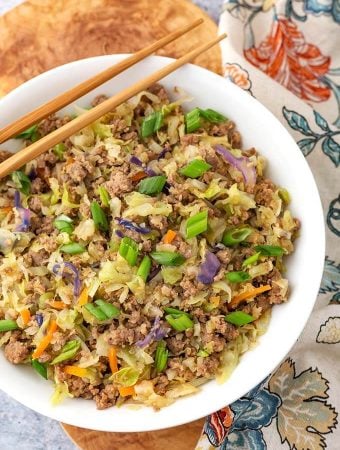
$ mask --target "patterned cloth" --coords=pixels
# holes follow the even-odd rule
[[[340,161],[340,0],[230,0],[225,3],[220,23],[220,31],[227,31],[229,36],[222,46],[225,76],[255,97],[272,111],[293,136],[307,160],[316,179],[322,199],[326,219],[327,245],[324,276],[314,311],[303,333],[288,357],[262,384],[237,401],[210,416],[207,420],[196,450],[211,450],[217,448],[224,450],[266,450],[290,449],[303,450],[340,449],[340,433],[337,419],[340,408],[340,373],[339,369],[340,353],[340,180],[338,168]]]

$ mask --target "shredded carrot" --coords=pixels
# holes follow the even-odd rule
[[[50,301],[49,304],[52,308],[59,310],[62,310],[66,308],[68,306],[62,301]]]
[[[79,377],[88,377],[88,370],[85,368],[77,367],[79,366],[66,365],[63,370],[65,374],[73,375]]]
[[[13,207],[9,206],[8,207],[4,207],[0,208],[0,214],[7,214],[12,211]]]
[[[148,176],[147,175],[144,171],[140,171],[136,173],[131,177],[131,180],[135,182],[139,181],[144,178]]]
[[[234,297],[231,301],[229,305],[232,307],[236,307],[239,303],[246,299],[254,297],[258,295],[271,289],[271,285],[265,285],[250,290],[242,293]]]
[[[74,158],[70,157],[68,157],[66,161],[66,165],[70,165],[71,164],[75,161]]]
[[[28,309],[24,309],[20,311],[20,314],[24,325],[27,325],[30,320],[31,316],[30,311]]]
[[[165,244],[171,244],[171,242],[175,239],[176,235],[176,232],[170,229],[169,229],[165,235],[163,240]]]
[[[135,394],[135,391],[134,386],[130,386],[128,387],[120,387],[118,388],[119,392],[122,397],[131,396]]]
[[[114,373],[118,371],[118,366],[117,353],[115,348],[114,347],[110,347],[108,356],[110,368],[112,373]]]
[[[79,298],[78,299],[78,305],[81,306],[86,305],[84,304],[88,303],[88,297],[89,299],[88,291],[89,291],[87,287],[85,287],[80,294]]]
[[[54,333],[57,329],[57,324],[55,320],[52,320],[50,324],[49,325],[46,336],[41,340],[39,344],[35,350],[32,354],[32,359],[38,359],[48,346],[52,338]]]

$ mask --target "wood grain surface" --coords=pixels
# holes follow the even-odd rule
[[[115,53],[129,53],[140,49],[181,26],[201,17],[205,17],[205,24],[157,52],[158,54],[175,57],[181,56],[191,49],[216,37],[217,26],[202,10],[186,0],[27,0],[26,2],[0,18],[0,96],[5,94],[27,80],[49,69],[71,61],[91,56]],[[93,431],[62,424],[65,431],[78,447],[85,450],[193,450],[202,430],[204,419],[202,419],[176,428],[147,433],[110,433]],[[221,57],[219,47],[217,45],[193,62],[216,72],[221,73]]]

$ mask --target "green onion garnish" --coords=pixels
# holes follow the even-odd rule
[[[229,282],[234,283],[240,283],[248,280],[252,278],[250,276],[247,272],[241,271],[233,271],[235,272],[230,272],[226,274],[226,278]]]
[[[256,251],[261,253],[261,255],[268,256],[281,256],[284,254],[284,250],[283,248],[279,246],[263,245],[258,245],[254,247]]]
[[[31,140],[31,142],[34,142],[40,138],[39,134],[37,130],[38,130],[38,125],[34,125],[29,128],[25,130],[16,136],[15,135],[15,139],[22,139]]]
[[[100,321],[104,321],[107,320],[107,317],[100,307],[96,307],[94,304],[90,303],[84,305],[84,308],[98,320]]]
[[[254,321],[255,319],[254,317],[248,314],[241,311],[235,311],[225,316],[225,320],[230,323],[235,325],[240,326],[247,324]]]
[[[168,355],[168,351],[166,348],[166,343],[163,341],[159,341],[161,342],[158,342],[154,358],[156,371],[159,372],[157,373],[163,372],[167,365]]]
[[[206,350],[202,349],[197,352],[197,356],[202,357],[208,357],[209,355],[209,354]]]
[[[143,138],[147,137],[151,135],[162,127],[164,118],[164,116],[161,112],[157,111],[144,118],[141,127],[141,135]]]
[[[246,267],[252,264],[254,264],[258,260],[260,256],[260,252],[258,252],[253,255],[252,255],[244,260],[242,264],[242,267]]]
[[[186,223],[186,238],[189,239],[198,235],[208,230],[208,210],[205,210],[189,218]]]
[[[128,262],[130,266],[134,266],[136,263],[138,255],[138,246],[136,242],[132,239],[128,237],[124,237],[121,241],[118,251],[121,256]]]
[[[179,310],[175,308],[169,307],[165,307],[164,310],[166,313],[171,315],[175,317],[183,315],[183,314],[188,316],[189,317],[190,317],[189,313],[188,313],[184,311]]]
[[[138,190],[141,194],[152,195],[159,194],[163,189],[166,182],[166,177],[162,175],[160,176],[155,176],[147,178],[144,179],[139,182],[138,186]]]
[[[73,232],[74,228],[73,224],[73,220],[69,217],[65,215],[60,215],[53,223],[54,226],[61,232],[65,232],[69,234],[70,234]]]
[[[187,133],[191,133],[199,128],[200,128],[201,124],[200,116],[200,112],[199,108],[196,108],[186,114],[185,115],[186,134]]]
[[[86,251],[86,248],[82,245],[78,243],[72,242],[74,243],[65,244],[60,247],[60,252],[68,254],[75,255],[80,254]]]
[[[29,195],[31,190],[31,181],[28,176],[21,171],[14,171],[11,176],[14,183],[17,189],[21,191],[24,195]]]
[[[243,227],[239,228],[234,228],[226,231],[223,236],[222,241],[223,244],[227,246],[233,246],[238,244],[243,241],[250,235],[252,231],[250,228],[246,227]]]
[[[94,201],[95,202],[92,202],[90,207],[93,220],[97,229],[101,231],[108,231],[109,227],[108,221],[106,216],[104,212],[98,203]]]
[[[195,159],[192,161],[187,165],[179,171],[180,174],[190,178],[197,178],[199,177],[209,170],[212,166],[203,160],[197,159]]]
[[[78,352],[80,348],[80,341],[78,340],[71,340],[66,343],[62,348],[59,355],[54,358],[51,363],[52,364],[57,364],[64,361],[68,360],[74,357]]]
[[[58,157],[59,160],[63,160],[64,158],[64,153],[66,149],[66,147],[64,143],[60,143],[56,145],[55,146],[53,149],[54,154]]]
[[[120,314],[120,310],[115,306],[101,299],[97,299],[99,300],[95,300],[95,304],[102,310],[108,319],[115,318],[119,316]]]
[[[206,120],[212,123],[219,123],[224,122],[228,119],[225,116],[212,109],[208,109],[204,110],[200,109],[200,115]]]
[[[188,329],[193,328],[194,324],[193,322],[187,314],[183,314],[179,315],[175,315],[177,316],[171,315],[166,315],[165,318],[168,323],[177,331],[184,331]]]
[[[185,262],[186,258],[182,255],[176,252],[160,251],[156,251],[151,253],[150,252],[150,256],[158,263],[162,265],[169,266],[179,266],[183,264]]]
[[[290,196],[289,192],[284,188],[280,188],[278,191],[278,193],[279,197],[286,203],[287,206],[289,204],[291,199]]]
[[[137,276],[140,276],[143,280],[145,283],[147,279],[150,272],[151,266],[151,260],[149,256],[144,256],[144,257],[139,267],[137,272]]]
[[[98,189],[98,191],[102,205],[105,207],[109,207],[110,196],[108,192],[104,186],[100,186]]]
[[[35,371],[41,376],[47,380],[47,365],[39,362],[37,359],[33,359],[31,362],[31,364]]]
[[[16,321],[7,319],[2,319],[4,320],[0,320],[0,332],[5,332],[14,330],[19,328]]]

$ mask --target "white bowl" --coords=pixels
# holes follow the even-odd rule
[[[317,295],[323,269],[324,251],[324,229],[322,208],[317,188],[310,170],[301,152],[287,131],[269,111],[250,95],[221,77],[202,68],[192,65],[187,65],[161,81],[166,88],[181,87],[195,99],[186,107],[190,108],[197,105],[204,108],[212,108],[223,113],[235,122],[243,137],[244,148],[255,146],[269,161],[269,174],[278,185],[286,187],[292,195],[291,211],[302,221],[301,235],[296,242],[296,250],[287,263],[291,293],[288,303],[274,307],[269,329],[260,339],[258,346],[244,355],[229,380],[220,386],[214,380],[203,386],[200,392],[195,395],[180,399],[170,406],[156,412],[146,406],[135,409],[124,407],[97,411],[94,402],[81,399],[68,399],[55,408],[51,406],[52,383],[46,382],[35,374],[30,367],[15,366],[7,362],[1,350],[0,388],[15,399],[36,411],[57,420],[73,425],[91,429],[115,432],[125,432],[155,430],[180,425],[205,416],[236,400],[258,384],[278,365],[294,344],[302,331],[311,312]],[[0,101],[0,127],[99,71],[122,59],[125,55],[111,55],[80,60],[49,71],[23,84]],[[135,66],[78,101],[78,105],[88,105],[93,97],[101,93],[113,94],[172,61],[168,58],[153,56]],[[0,147],[14,150],[18,141],[10,141]],[[72,107],[65,110],[73,111]]]

